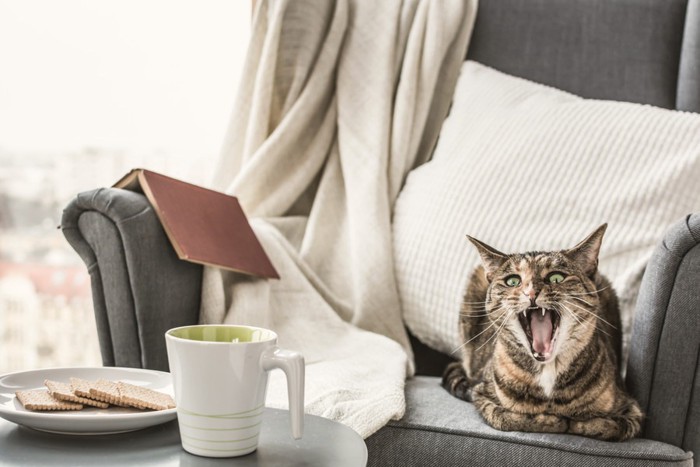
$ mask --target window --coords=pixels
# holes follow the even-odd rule
[[[41,367],[101,365],[90,291],[90,282],[85,266],[57,229],[63,208],[78,192],[111,185],[133,167],[144,167],[195,183],[206,183],[221,143],[232,107],[250,29],[250,1],[133,0],[30,0],[26,1],[0,0],[0,227],[0,373]]]

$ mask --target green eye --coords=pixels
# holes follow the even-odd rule
[[[560,283],[561,282],[565,279],[565,275],[562,273],[556,272],[552,272],[554,273],[549,274],[547,278],[548,282],[554,284]]]
[[[517,275],[510,275],[512,276],[508,276],[505,280],[506,285],[510,287],[515,287],[521,284],[521,278]]]

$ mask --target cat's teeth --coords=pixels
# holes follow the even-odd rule
[[[542,308],[542,315],[544,318],[545,314],[545,310],[546,309]]]
[[[523,315],[526,319],[527,317],[526,311],[528,310],[523,310]]]

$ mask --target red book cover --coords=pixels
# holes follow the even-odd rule
[[[265,278],[280,278],[254,233],[237,199],[232,196],[143,169],[134,169],[114,185],[114,187],[141,192],[147,197],[154,209],[170,241],[180,259],[196,263],[208,265]]]

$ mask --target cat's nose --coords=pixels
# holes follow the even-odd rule
[[[530,300],[532,308],[536,306],[535,302],[538,294],[538,292],[534,288],[530,286],[525,291],[524,289],[523,294]]]

